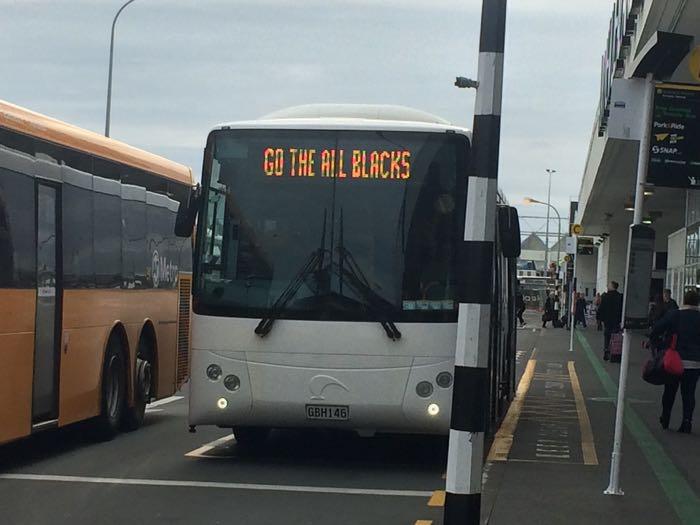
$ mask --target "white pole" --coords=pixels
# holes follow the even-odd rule
[[[623,343],[618,392],[613,450],[611,458],[610,480],[608,488],[603,492],[608,495],[625,495],[620,485],[620,466],[622,454],[622,444],[624,425],[624,415],[630,347],[631,333],[626,327],[623,332]],[[644,98],[644,113],[642,121],[642,133],[638,155],[637,180],[635,195],[635,204],[633,220],[633,225],[641,224],[643,208],[644,186],[647,177],[648,159],[651,135],[651,125],[653,106],[654,83],[652,74],[647,74]],[[624,296],[627,297],[629,280],[629,268],[626,268],[624,292]],[[628,246],[627,257],[627,264],[629,264],[631,246]],[[622,321],[624,325],[625,314],[623,302]]]
[[[573,353],[574,347],[574,333],[575,329],[574,320],[575,302],[574,295],[576,291],[576,282],[578,253],[578,236],[574,235],[574,249],[573,274],[569,291],[569,295],[571,302],[569,306],[569,315],[570,323],[569,321],[570,335],[570,346],[569,351]]]

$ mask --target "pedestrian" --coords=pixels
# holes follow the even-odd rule
[[[664,289],[662,298],[663,302],[664,314],[670,311],[680,309],[677,303],[671,296],[671,289]]]
[[[577,293],[576,296],[574,315],[574,328],[579,323],[583,324],[583,328],[587,328],[586,319],[585,317],[586,301],[582,293]]]
[[[700,311],[698,307],[699,297],[695,290],[689,290],[684,295],[682,309],[671,309],[656,323],[651,332],[650,336],[652,340],[663,337],[668,334],[676,335],[676,348],[682,359],[684,370],[682,376],[665,385],[662,400],[662,414],[659,419],[663,429],[669,428],[671,413],[677,392],[680,386],[683,408],[683,419],[678,431],[682,433],[690,433],[692,429],[692,419],[695,406],[695,395],[697,383],[700,376]]]
[[[597,331],[601,331],[603,327],[602,320],[600,317],[601,294],[597,293],[593,301],[595,312],[596,319]]]
[[[553,327],[558,328],[560,327],[560,307],[561,303],[560,302],[559,295],[556,291],[553,298],[553,317],[552,321]]]
[[[602,295],[599,310],[599,315],[604,327],[604,360],[608,361],[610,357],[609,347],[612,334],[620,332],[620,326],[622,315],[623,295],[618,292],[619,284],[615,281],[611,281],[608,287],[608,291]]]
[[[523,318],[523,314],[526,308],[524,298],[522,292],[518,289],[515,300],[516,311],[516,315],[521,327],[526,324]]]
[[[664,316],[665,310],[662,294],[656,294],[650,308],[648,317],[649,325],[652,328]]]
[[[544,308],[544,312],[542,318],[543,323],[542,328],[546,328],[547,322],[552,321],[554,313],[554,302],[552,297],[549,293],[545,302]]]

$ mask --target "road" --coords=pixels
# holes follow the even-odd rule
[[[0,448],[0,524],[71,525],[96,522],[105,525],[131,523],[203,524],[236,523],[304,525],[328,524],[345,525],[439,523],[442,512],[440,493],[444,486],[447,438],[418,436],[379,436],[368,438],[330,432],[275,431],[261,451],[239,451],[229,430],[203,427],[193,434],[186,431],[187,390],[149,407],[145,426],[135,432],[121,434],[110,442],[94,443],[83,424],[41,434]],[[535,334],[529,329],[520,331],[522,355],[534,344]],[[519,359],[519,374],[526,360]]]

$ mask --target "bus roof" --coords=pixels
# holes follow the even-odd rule
[[[451,124],[442,118],[423,111],[403,106],[358,104],[310,104],[291,107],[268,114],[256,120],[242,121],[221,124],[213,130],[233,128],[238,129],[254,129],[258,128],[279,129],[346,129],[350,130],[377,129],[396,131],[425,131],[440,132],[449,131],[470,136],[469,130]]]
[[[15,131],[106,159],[124,164],[188,185],[194,184],[191,169],[185,166],[148,152],[144,151],[121,142],[38,113],[29,110],[0,99],[0,126]]]

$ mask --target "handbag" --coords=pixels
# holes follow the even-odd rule
[[[667,384],[675,379],[666,372],[663,365],[664,351],[662,350],[652,350],[652,356],[646,362],[643,367],[642,373],[642,377],[645,382],[658,386]]]
[[[673,334],[670,345],[665,351],[663,357],[663,367],[666,373],[675,377],[680,377],[683,373],[684,368],[681,357],[676,348],[677,342],[677,335]]]

